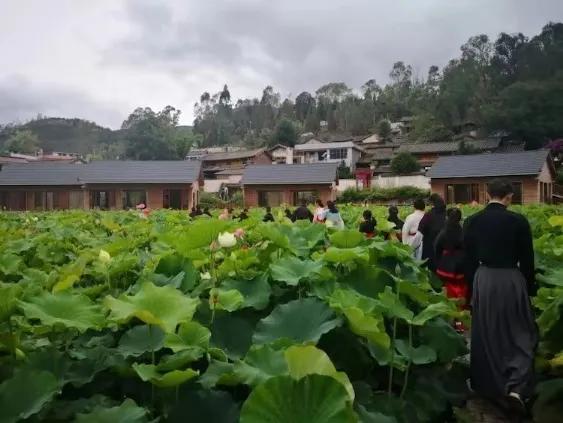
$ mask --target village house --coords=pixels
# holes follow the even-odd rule
[[[217,173],[228,170],[238,170],[242,173],[242,169],[249,164],[272,164],[272,158],[269,151],[263,148],[251,150],[229,151],[206,154],[198,158],[202,163],[203,172],[205,179],[217,179]]]
[[[325,202],[336,198],[338,180],[337,173],[337,163],[312,163],[308,164],[251,165],[246,167],[242,180],[245,207],[266,206],[278,206],[282,204],[297,205],[302,201],[312,202],[318,198]]]
[[[487,183],[492,179],[502,177],[511,181],[515,190],[513,200],[514,204],[547,203],[551,202],[555,175],[555,169],[548,150],[536,150],[513,153],[498,153],[460,156],[440,157],[428,172],[432,192],[442,195],[448,204],[470,203],[474,201],[483,204],[487,201]]]
[[[297,145],[293,148],[293,163],[303,164],[310,163],[332,163],[343,164],[353,172],[359,159],[365,151],[352,141],[332,142],[323,142],[317,139],[312,139],[305,143]]]
[[[142,202],[152,209],[166,208],[187,209],[198,203],[199,197],[199,189],[202,183],[201,163],[196,161],[98,161],[85,164],[76,164],[45,162],[2,165],[0,171],[0,207],[9,210],[97,209],[130,209]]]

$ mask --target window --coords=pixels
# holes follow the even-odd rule
[[[340,159],[346,159],[347,157],[347,149],[343,148],[345,149],[331,149],[330,152],[330,159],[333,160]]]
[[[282,202],[282,191],[258,191],[258,204],[260,207],[264,207],[268,206],[275,207],[279,206]]]
[[[522,204],[522,183],[520,182],[512,182],[512,184],[514,192],[512,199],[512,203],[515,204]]]
[[[46,193],[44,192],[35,192],[34,205],[34,209],[40,210],[44,210],[45,209],[46,197]]]
[[[314,203],[317,198],[318,198],[318,194],[317,191],[297,191],[299,192],[294,192],[293,195],[294,205],[300,205],[302,201],[306,201],[308,203]]]
[[[109,192],[105,191],[92,191],[91,194],[91,207],[93,208],[108,209],[109,207]]]
[[[182,209],[182,194],[181,190],[177,189],[173,189],[169,190],[163,190],[163,207],[173,209]]]
[[[126,209],[131,208],[135,208],[138,204],[142,203],[146,204],[146,192],[138,190],[130,190],[132,191],[126,190],[128,191],[123,191],[122,196],[122,200],[123,208]]]
[[[479,202],[479,184],[450,184],[446,186],[446,200],[447,204],[470,203],[474,201]]]

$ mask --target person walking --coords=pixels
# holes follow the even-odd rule
[[[434,244],[436,263],[436,275],[443,281],[447,296],[453,299],[462,300],[461,309],[467,309],[468,293],[468,288],[464,271],[464,253],[463,230],[461,224],[462,214],[460,209],[453,208],[447,211],[446,225],[438,235]],[[455,321],[455,329],[459,332],[464,332],[465,328],[461,322]]]
[[[444,200],[437,194],[432,194],[429,199],[430,202],[433,206],[431,210],[427,212],[421,220],[418,226],[418,230],[423,236],[422,254],[421,258],[427,261],[427,266],[431,271],[435,272],[436,267],[434,249],[434,245],[436,238],[445,225],[446,215],[446,206]]]
[[[300,206],[295,210],[293,214],[292,221],[303,220],[307,220],[312,221],[313,219],[313,215],[309,209],[308,210],[307,204],[305,200],[303,200]]]
[[[489,203],[485,208],[467,219],[464,226],[464,238],[466,257],[466,273],[468,280],[472,282],[472,294],[471,362],[470,367],[472,389],[483,396],[497,400],[513,413],[518,413],[520,418],[525,412],[525,402],[532,395],[534,388],[534,357],[538,339],[537,327],[535,323],[529,296],[536,294],[533,242],[529,223],[523,215],[508,210],[514,191],[510,182],[496,179],[488,184]]]
[[[263,218],[263,222],[274,222],[274,218],[272,213],[271,212],[271,207],[267,206],[269,207],[266,207],[266,213]]]
[[[338,229],[344,229],[345,227],[344,222],[334,202],[328,200],[327,205],[328,210],[325,215],[325,223],[327,226],[331,226]]]
[[[324,223],[327,209],[325,207],[323,203],[320,199],[316,199],[316,207],[314,212],[313,221],[315,223]]]
[[[373,238],[376,234],[376,230],[377,222],[375,218],[374,219],[371,210],[364,210],[363,215],[363,220],[359,226],[359,232],[364,233],[367,238]]]
[[[423,199],[418,199],[413,202],[414,212],[407,216],[407,217],[402,228],[402,243],[411,247],[413,251],[413,257],[419,260],[422,258],[422,253],[424,241],[423,236],[419,230],[419,226],[420,222],[424,216],[425,203]]]

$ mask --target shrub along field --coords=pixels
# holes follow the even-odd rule
[[[69,422],[281,422],[432,422],[455,421],[455,409],[463,406],[466,397],[467,355],[466,342],[450,325],[452,318],[470,320],[442,295],[439,282],[411,258],[407,248],[379,237],[367,240],[356,230],[362,208],[344,205],[341,210],[349,229],[337,232],[322,225],[284,222],[282,210],[276,210],[277,223],[261,224],[262,210],[253,210],[243,223],[201,217],[191,222],[183,212],[159,211],[142,220],[135,212],[0,213],[0,422],[31,421]],[[540,374],[535,416],[547,422],[562,415],[563,377],[563,265],[563,210],[550,207],[521,208],[533,224],[542,287],[534,301],[542,338],[538,361]],[[383,208],[373,208],[381,231],[390,231]]]

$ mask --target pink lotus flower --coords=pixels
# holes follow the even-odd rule
[[[239,228],[234,231],[234,236],[237,238],[243,238],[245,232],[243,228]]]

